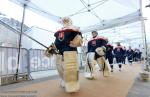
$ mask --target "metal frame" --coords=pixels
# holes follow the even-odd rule
[[[1,73],[0,76],[6,76],[11,74],[15,74],[16,72],[14,70],[10,70],[11,71],[11,73],[10,72],[8,72],[8,65],[10,65],[10,64],[8,64],[8,62],[9,60],[8,60],[8,57],[10,57],[10,56],[8,56],[8,54],[11,54],[13,58],[14,57],[14,54],[17,54],[17,50],[19,49],[14,47],[2,47],[2,46],[0,46],[1,52],[2,52],[2,49],[6,50],[6,54],[4,58],[2,58],[3,56],[2,56],[2,53],[0,54],[0,57],[1,57],[1,62],[0,62],[1,64],[0,65],[1,65]],[[25,66],[26,68],[24,68],[23,64],[21,65],[21,70],[23,70],[21,73],[19,73],[19,68],[18,68],[18,72],[19,74],[26,73],[30,74],[30,72],[29,72],[29,68],[26,67],[29,67],[30,65],[28,63],[29,60],[28,60],[28,56],[26,56],[27,59],[24,60],[24,59],[22,59],[22,62],[25,63],[25,62],[23,62],[24,61],[26,60],[27,62],[26,62],[27,63]],[[25,56],[22,55],[22,54],[25,54],[21,52],[23,52],[26,51],[27,54],[28,54],[28,50],[24,48],[21,48],[20,52],[22,53],[21,55],[22,58],[25,57]],[[2,68],[2,65],[5,65],[6,66],[6,69],[7,69],[6,74],[3,73],[2,71],[4,70],[2,70],[3,68]],[[2,61],[4,61],[4,64],[2,64]],[[11,63],[12,66],[14,63]],[[7,62],[5,63],[5,59]],[[23,69],[27,69],[25,71]],[[16,63],[17,63],[17,60],[16,60]],[[14,49],[16,50],[14,51]],[[10,52],[8,52],[9,50]],[[13,52],[16,52],[16,53]],[[16,58],[17,59],[17,58]],[[22,67],[23,66],[23,67]]]
[[[144,58],[144,62],[145,64],[143,65],[148,65],[148,59],[147,61],[148,57],[148,53],[147,42],[146,34],[145,27],[144,19],[142,20],[141,20],[142,34],[143,41],[144,47],[144,51],[145,55]],[[139,0],[140,8],[141,18],[143,18],[142,4],[142,0]]]
[[[19,39],[19,45],[18,54],[18,58],[16,59],[18,59],[17,63],[16,76],[16,80],[18,80],[18,71],[20,59],[20,55],[21,43],[22,39],[23,27],[24,23],[25,15],[26,4],[24,4],[23,7],[23,13],[22,18],[21,29]]]

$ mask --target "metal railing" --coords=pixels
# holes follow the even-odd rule
[[[54,56],[52,56],[49,58],[44,55],[44,52],[46,51],[39,49],[32,49],[26,50],[28,49],[21,48],[20,62],[19,67],[19,73],[28,73],[28,74],[32,72],[44,71],[49,70],[54,70],[56,69],[56,65],[55,65],[56,60]],[[10,47],[1,47],[0,45],[0,76],[5,76],[11,74],[16,74],[17,64],[17,58],[18,52],[18,48]],[[85,56],[81,53],[79,53],[78,56],[80,67],[83,67],[82,61],[85,61]]]
[[[46,51],[39,49],[30,49],[29,51],[29,55],[30,69],[31,72],[36,71],[40,71],[47,70],[56,69],[55,63],[56,61],[54,56],[53,58],[53,56],[49,58],[44,55],[44,52]]]
[[[17,64],[17,58],[18,50],[17,48],[7,47],[0,47],[0,76],[12,74],[16,74]],[[27,73],[28,71],[28,65],[29,67],[28,60],[28,52],[27,50],[22,48],[21,51],[20,60],[19,69],[19,73]]]

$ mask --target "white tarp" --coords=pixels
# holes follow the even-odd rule
[[[27,8],[26,13],[25,22],[27,25],[34,26],[39,26],[37,27],[48,29],[53,31],[54,32],[60,28],[61,28],[61,25],[58,23],[56,23],[56,21],[59,22],[60,21],[59,18],[62,17],[66,16],[70,16],[73,21],[74,25],[79,26],[80,28],[85,30],[85,34],[87,30],[91,31],[92,30],[98,29],[99,30],[106,28],[112,27],[114,28],[111,29],[116,29],[119,27],[114,27],[116,24],[118,25],[116,26],[127,24],[124,22],[135,22],[130,20],[126,21],[126,19],[129,17],[123,18],[123,17],[133,13],[136,13],[140,8],[140,0],[73,0],[75,1],[69,0],[43,0],[28,0],[31,1],[26,4],[30,6],[27,6]],[[139,31],[138,28],[132,27],[137,31],[133,34],[131,30],[126,30],[123,32],[128,33],[128,38],[121,37],[117,38],[115,37],[114,33],[111,33],[111,35],[113,35],[115,41],[125,41],[128,39],[130,40],[135,36],[136,38],[139,37],[137,33],[141,32],[141,28]],[[48,19],[46,19],[42,21],[40,19],[42,18],[38,16],[39,15],[40,15],[47,18]],[[140,17],[135,16],[130,16],[131,19],[137,18],[137,22],[139,18]],[[11,1],[15,1],[24,2],[24,0],[8,0]],[[17,11],[20,12],[20,15],[16,14],[16,16],[20,16],[20,18],[22,14],[21,11]],[[102,21],[104,21],[106,27],[102,26]],[[38,15],[36,15],[30,12],[31,11],[36,12]],[[13,9],[9,6],[7,6],[8,9]],[[11,6],[12,5],[16,3],[11,2]],[[135,26],[141,26],[140,22],[139,24]],[[119,30],[116,34],[120,34]],[[48,37],[46,33],[45,38],[47,38]],[[4,3],[0,1],[2,5]],[[119,21],[114,21],[117,19]],[[111,19],[113,22],[113,23],[110,21]],[[33,33],[36,33],[37,32],[34,30],[32,30],[36,32]],[[87,36],[91,36],[90,34]],[[5,8],[2,9],[5,10]],[[54,22],[51,21],[53,20]],[[111,37],[113,36],[108,36]],[[137,43],[139,42],[138,40]]]
[[[55,21],[59,21],[59,17],[69,16],[71,17],[75,25],[80,27],[84,27],[99,23],[103,20],[118,18],[132,13],[137,11],[138,9],[139,11],[139,0],[73,0],[75,1],[69,0],[52,0],[54,1],[46,0],[29,0],[28,4],[27,2],[28,7],[27,8],[36,12],[38,11],[38,13],[46,17]],[[25,0],[10,0],[20,5],[23,3],[25,3]],[[20,4],[17,2],[22,2]],[[71,15],[72,15],[74,16],[70,16]],[[76,15],[73,15],[74,14]]]

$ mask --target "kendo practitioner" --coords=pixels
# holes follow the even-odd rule
[[[123,58],[122,63],[125,64],[126,64],[126,55],[127,57],[126,53],[127,51],[125,46],[123,49]]]
[[[111,72],[113,72],[113,57],[114,59],[113,50],[113,46],[112,45],[108,43],[106,46],[106,60],[107,58],[111,68]]]
[[[141,53],[139,49],[135,49],[134,53],[135,55],[135,61],[140,61],[141,60],[141,56],[142,52]]]
[[[137,57],[136,49],[136,47],[133,51],[133,61],[136,61],[136,55]]]
[[[76,92],[78,91],[80,87],[79,82],[79,67],[77,55],[77,47],[78,47],[82,45],[82,37],[81,33],[78,28],[73,26],[72,23],[71,19],[68,17],[64,17],[62,20],[63,25],[64,27],[60,30],[57,31],[54,35],[56,39],[55,40],[54,44],[50,46],[50,48],[46,50],[46,55],[51,55],[51,52],[56,49],[57,49],[58,52],[56,56],[56,65],[59,75],[61,79],[61,81],[60,85],[64,88],[66,92]]]
[[[116,61],[119,67],[119,71],[121,71],[122,66],[122,62],[124,54],[123,48],[120,44],[120,41],[119,43],[118,41],[117,46],[114,50],[114,54],[116,59]]]
[[[137,57],[138,61],[141,61],[141,57],[142,53],[138,48],[137,51]]]
[[[105,60],[106,48],[107,47],[105,47],[107,43],[107,39],[103,37],[99,37],[98,34],[98,32],[96,31],[92,31],[92,36],[93,36],[91,40],[89,41],[88,42],[88,47],[87,45],[88,50],[87,55],[87,64],[85,68],[86,70],[85,77],[89,79],[94,79],[95,77],[95,69],[96,61],[101,69],[102,69],[104,77],[105,76],[109,76],[110,72],[109,71],[108,65]]]
[[[135,49],[134,52],[133,57],[133,61],[136,61],[134,62],[138,61],[138,56],[137,49]]]
[[[132,65],[133,60],[133,56],[134,52],[129,45],[129,49],[127,51],[127,56],[129,64]]]

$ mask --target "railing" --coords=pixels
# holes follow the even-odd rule
[[[55,57],[53,57],[53,56],[49,58],[44,55],[44,50],[38,49],[30,49],[29,51],[29,55],[30,69],[32,71],[41,71],[45,70],[56,69],[55,65],[56,59],[55,61]]]
[[[56,60],[54,56],[53,56],[49,58],[44,55],[44,50],[38,49],[32,49],[28,50],[23,48],[21,48],[20,60],[19,69],[19,73],[27,73],[29,74],[31,72],[36,72],[41,71],[52,70],[56,69],[56,65],[55,64]],[[0,76],[5,76],[11,74],[15,74],[16,72],[17,67],[17,63],[18,49],[17,48],[9,47],[0,47]],[[85,65],[81,62],[84,61],[85,61],[85,56],[84,56],[80,53],[79,52],[78,56],[80,67],[82,67]]]
[[[0,47],[0,76],[12,74],[15,74],[16,73],[17,65],[17,58],[18,52],[17,48],[7,47]],[[28,60],[28,51],[25,49],[21,49],[20,60],[19,69],[19,73],[27,73],[28,71],[28,65],[29,67]]]

